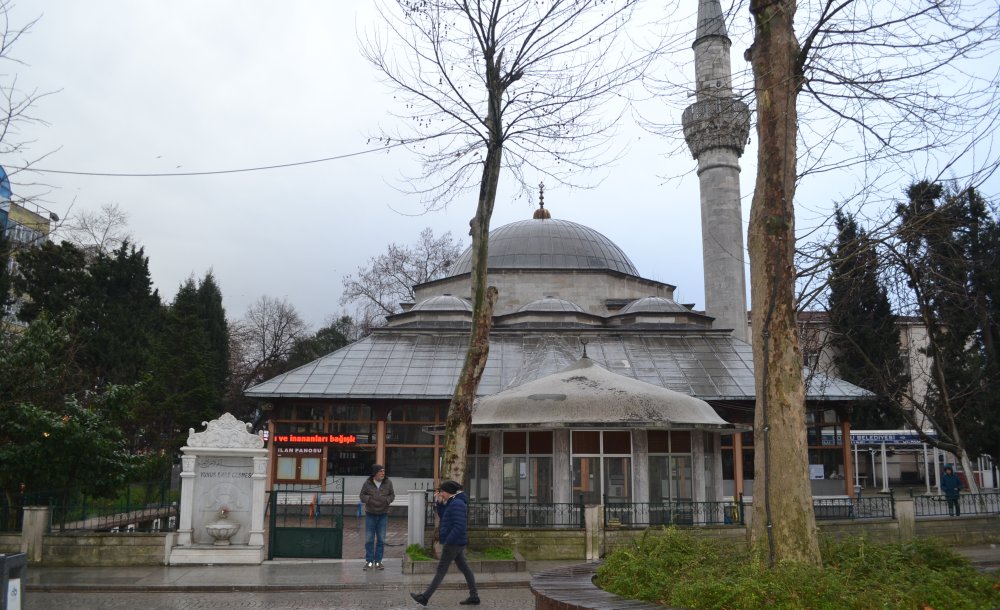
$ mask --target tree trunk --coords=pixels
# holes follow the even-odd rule
[[[757,104],[758,166],[748,234],[751,275],[753,351],[757,400],[755,412],[755,477],[750,538],[754,549],[767,553],[769,565],[782,561],[794,561],[817,565],[822,564],[809,482],[805,416],[805,395],[794,302],[794,199],[796,175],[797,93],[800,87],[799,47],[793,31],[794,0],[752,0],[750,9],[755,21],[755,40],[747,54],[753,68]]]
[[[445,440],[442,473],[445,477],[463,483],[465,473],[473,403],[489,355],[489,339],[494,308],[498,294],[497,289],[492,286],[487,287],[488,241],[490,221],[495,201],[501,167],[502,147],[498,120],[494,120],[495,126],[484,164],[479,200],[476,214],[470,222],[472,242],[471,292],[473,301],[472,323],[469,346],[449,409],[445,429]],[[488,118],[496,118],[492,102]]]

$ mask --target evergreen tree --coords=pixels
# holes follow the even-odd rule
[[[992,402],[997,390],[995,339],[997,335],[994,306],[996,299],[995,266],[997,217],[990,215],[984,199],[974,190],[947,189],[940,184],[923,181],[911,185],[907,191],[907,201],[897,206],[901,247],[896,263],[906,277],[916,311],[927,329],[928,343],[925,352],[931,363],[930,384],[924,404],[917,406],[939,433],[934,445],[957,454],[966,470],[972,469],[968,455],[979,453],[985,446],[996,448],[997,420]]]
[[[212,406],[220,413],[228,386],[230,359],[229,349],[230,337],[229,328],[223,303],[222,294],[213,274],[210,270],[198,284],[198,298],[200,305],[200,318],[207,335],[208,346],[210,354],[209,373],[213,388]]]
[[[182,446],[190,428],[196,428],[202,422],[219,416],[219,395],[212,376],[214,359],[202,314],[203,309],[198,289],[192,279],[188,279],[179,289],[172,304],[164,311],[164,321],[156,342],[155,372],[150,380],[147,395],[148,401],[141,418],[144,428],[144,449],[173,453]]]
[[[335,351],[345,346],[350,342],[344,330],[354,325],[349,316],[344,316],[320,329],[311,336],[297,339],[284,369],[290,370],[301,366]]]
[[[834,363],[841,378],[876,393],[879,397],[875,403],[865,403],[856,408],[851,417],[852,426],[858,429],[889,429],[897,427],[903,420],[898,410],[906,384],[906,377],[900,353],[899,333],[886,291],[879,281],[879,260],[874,244],[866,232],[859,228],[854,216],[838,211],[836,215],[837,239],[831,264],[829,310]]]

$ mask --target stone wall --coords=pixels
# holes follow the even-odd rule
[[[71,533],[51,533],[43,536],[42,563],[47,566],[110,566],[165,565],[168,540],[174,534],[164,533],[109,533],[73,532]]]
[[[469,530],[469,547],[478,548],[500,547],[509,548],[518,553],[527,560],[562,560],[581,559],[585,557],[585,532],[581,529],[503,529]]]
[[[16,532],[12,533],[6,533],[0,534],[0,554],[11,554],[20,552],[21,540],[21,534]]]

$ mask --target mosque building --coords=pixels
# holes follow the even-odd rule
[[[489,283],[498,289],[488,361],[478,390],[467,469],[467,489],[472,500],[527,503],[604,502],[713,501],[753,491],[752,428],[755,397],[754,370],[748,332],[738,160],[750,129],[748,108],[732,95],[729,42],[718,0],[701,0],[695,43],[697,99],[683,115],[685,136],[698,166],[701,196],[706,308],[702,313],[674,300],[674,286],[642,277],[623,249],[596,230],[550,214],[542,205],[533,217],[491,230],[488,255]],[[384,464],[398,490],[431,486],[438,479],[443,437],[432,433],[442,426],[467,351],[471,321],[470,249],[451,265],[449,276],[414,287],[415,302],[362,340],[249,389],[246,396],[262,399],[269,418],[270,483],[325,487],[335,478],[345,478],[347,495],[356,493],[373,463]],[[854,495],[848,412],[871,394],[841,380],[817,373],[807,376],[809,457],[814,495]]]

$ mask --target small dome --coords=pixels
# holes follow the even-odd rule
[[[457,311],[472,312],[472,307],[471,303],[464,299],[448,294],[428,298],[415,304],[409,311]]]
[[[547,296],[524,305],[517,310],[519,312],[570,312],[585,313],[585,311],[578,305],[570,301],[550,296]]]
[[[513,269],[611,270],[634,276],[639,276],[637,269],[620,248],[605,236],[590,228],[569,221],[547,218],[541,218],[515,222],[498,228],[489,233],[488,268],[492,270]],[[472,257],[470,247],[451,265],[451,277],[471,272]]]
[[[690,313],[689,309],[671,299],[660,297],[651,296],[638,299],[630,303],[619,312],[620,314],[653,313]]]

